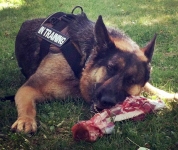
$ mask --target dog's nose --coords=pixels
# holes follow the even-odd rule
[[[107,95],[103,96],[102,96],[100,100],[101,105],[106,108],[112,107],[112,106],[116,105],[116,101],[115,98],[111,97]]]

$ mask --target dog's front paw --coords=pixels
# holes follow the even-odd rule
[[[32,133],[36,131],[37,129],[37,124],[35,119],[33,118],[31,118],[27,116],[22,116],[24,117],[19,117],[14,123],[11,127],[12,130],[17,132]]]

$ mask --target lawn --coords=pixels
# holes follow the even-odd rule
[[[25,82],[24,78],[21,74],[16,61],[14,50],[15,37],[21,25],[25,20],[35,18],[46,17],[51,14],[60,11],[70,13],[73,7],[77,5],[81,5],[90,20],[96,21],[98,15],[102,15],[106,25],[121,29],[142,47],[157,33],[158,35],[155,51],[152,62],[152,72],[150,82],[154,85],[164,90],[171,92],[178,92],[178,39],[178,0],[132,0],[119,0],[111,2],[111,0],[99,0],[95,1],[87,0],[84,1],[80,0],[71,1],[73,0],[40,0],[36,1],[30,0],[0,0],[0,98],[9,95],[14,95],[19,87]],[[75,99],[69,98],[65,100],[55,100],[49,103],[38,104],[37,109],[38,131],[33,135],[25,135],[21,133],[14,133],[10,131],[10,127],[16,119],[17,115],[15,103],[10,101],[0,102],[0,149],[5,150],[81,150],[135,150],[139,148],[127,139],[127,137],[132,140],[138,145],[150,148],[152,150],[176,150],[178,146],[178,102],[169,102],[165,100],[167,107],[159,112],[152,114],[146,116],[145,120],[134,122],[130,120],[116,123],[115,131],[110,135],[105,136],[99,139],[95,143],[79,142],[73,141],[72,137],[71,128],[77,121],[89,119],[92,115],[89,110],[90,106],[81,99]],[[147,95],[154,99],[155,95]]]

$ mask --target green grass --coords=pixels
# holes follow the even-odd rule
[[[178,37],[178,0],[133,0],[135,1],[125,0],[115,1],[111,2],[110,0],[85,1],[79,0],[72,1],[66,0],[49,0],[51,1],[43,0],[34,1],[28,0],[0,0],[0,97],[7,95],[13,95],[23,83],[24,79],[18,68],[14,53],[14,44],[16,35],[22,22],[28,19],[46,17],[51,14],[58,11],[62,11],[70,13],[73,7],[77,5],[81,5],[88,16],[91,20],[95,21],[100,13],[107,25],[119,28],[124,31],[142,47],[152,38],[155,33],[158,33],[157,43],[152,63],[153,69],[151,81],[154,85],[162,89],[172,92],[178,91],[178,53],[177,49],[178,45],[177,41]],[[70,99],[63,101],[56,101],[49,103],[38,104],[37,107],[38,112],[37,116],[38,124],[38,129],[37,133],[31,136],[18,133],[14,133],[10,131],[10,127],[17,117],[17,114],[14,102],[0,102],[0,149],[9,150],[29,149],[36,150],[96,150],[100,149],[105,150],[134,150],[138,148],[137,146],[127,140],[128,137],[140,146],[147,146],[153,150],[175,150],[178,146],[178,103],[173,103],[167,102],[168,108],[153,114],[148,115],[144,121],[135,122],[128,120],[120,123],[116,123],[116,127],[113,134],[99,139],[94,143],[78,142],[73,141],[72,137],[71,128],[78,120],[84,120],[88,119],[93,115],[89,113],[89,105],[79,99],[76,100]]]

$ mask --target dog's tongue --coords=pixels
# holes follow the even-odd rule
[[[72,127],[73,138],[76,140],[83,140],[93,142],[94,140],[95,142],[98,137],[102,137],[105,134],[110,134],[114,128],[114,122],[119,121],[125,120],[127,119],[140,120],[144,119],[144,118],[146,114],[165,107],[165,105],[161,100],[155,101],[150,100],[143,97],[136,96],[132,96],[127,98],[126,99],[122,104],[118,104],[110,109],[106,109],[104,110],[100,113],[95,114],[90,120],[86,121],[82,121],[78,123]]]

